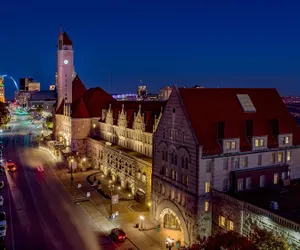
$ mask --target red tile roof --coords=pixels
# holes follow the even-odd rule
[[[73,103],[72,102],[71,109],[71,117],[74,118],[90,118],[91,116],[85,103],[83,99],[84,98],[81,98]]]
[[[296,133],[296,123],[283,102],[276,89],[228,89],[216,88],[212,89],[206,88],[179,88],[178,91],[187,112],[188,118],[198,140],[198,143],[203,146],[203,155],[210,155],[218,154],[222,152],[220,144],[217,139],[216,127],[218,122],[225,122],[224,139],[235,138],[240,138],[240,145],[241,151],[247,151],[251,150],[250,141],[246,138],[245,129],[245,122],[252,119],[254,124],[253,131],[253,136],[261,136],[268,135],[268,148],[278,146],[276,141],[272,134],[270,123],[272,119],[279,119],[279,134],[290,133]],[[257,111],[250,113],[245,113],[237,97],[237,94],[248,94]],[[298,140],[295,137],[294,143]]]
[[[80,98],[87,90],[87,89],[77,74],[76,76],[73,80],[72,85],[72,102],[74,102]]]
[[[72,41],[71,40],[65,31],[63,34],[63,45],[73,45]]]
[[[82,97],[88,109],[91,116],[92,117],[101,117],[102,115],[102,109],[106,109],[108,107],[108,103],[111,102],[115,101],[115,100],[112,96],[102,89],[98,87],[94,88],[91,88],[86,91]]]
[[[63,99],[60,105],[56,111],[56,115],[57,114],[63,115],[64,113],[64,106],[65,102]]]

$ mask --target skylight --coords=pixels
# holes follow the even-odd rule
[[[248,94],[237,94],[237,97],[241,105],[244,110],[244,112],[256,112],[256,109],[250,98]]]

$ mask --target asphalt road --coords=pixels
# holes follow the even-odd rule
[[[11,131],[3,131],[0,136],[4,146],[3,153],[5,160],[13,160],[19,169],[13,173],[7,173],[0,177],[5,183],[5,187],[0,193],[4,198],[4,206],[0,209],[6,212],[8,216],[8,227],[6,239],[7,249],[18,250],[50,250],[61,249],[80,250],[117,249],[118,247],[103,233],[98,229],[93,221],[82,209],[79,205],[73,203],[72,199],[58,180],[49,164],[52,160],[50,155],[38,149],[34,139],[37,133],[42,132],[34,125],[25,123],[32,117],[12,115]],[[37,172],[36,166],[43,165],[45,172],[43,173]],[[29,135],[29,131],[32,131],[32,135]]]

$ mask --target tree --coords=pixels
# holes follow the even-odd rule
[[[274,234],[270,231],[264,230],[257,227],[256,227],[250,237],[253,243],[255,243],[259,250],[270,250],[268,249],[277,250],[287,250],[290,248],[289,247],[286,241],[282,237],[274,236]]]
[[[198,243],[187,249],[188,250],[241,250],[258,250],[258,249],[255,244],[252,243],[249,239],[238,234],[234,232],[228,232],[226,233],[220,233],[214,236],[213,236],[206,238],[201,239]]]
[[[52,129],[53,127],[53,117],[51,116],[47,116],[45,120],[46,124],[46,126],[48,129]]]

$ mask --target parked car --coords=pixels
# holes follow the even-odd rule
[[[0,183],[0,190],[4,188],[4,182],[2,180]]]
[[[5,212],[3,211],[1,211],[0,214],[0,221],[5,220],[7,220],[7,217]]]
[[[5,237],[0,237],[0,250],[6,250],[7,249],[6,246]]]
[[[126,234],[122,229],[118,228],[115,228],[111,230],[111,236],[113,239],[113,240],[121,242],[124,242],[126,240],[127,236]]]
[[[3,196],[0,196],[0,206],[3,206],[4,202],[4,200]]]
[[[1,222],[0,220],[0,237],[5,237],[6,235],[7,224],[6,220],[2,220]]]

